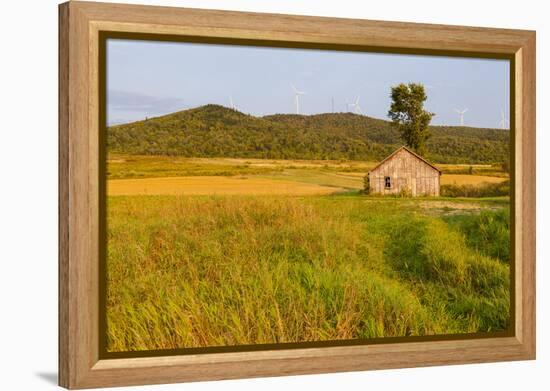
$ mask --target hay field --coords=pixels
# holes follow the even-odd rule
[[[265,195],[269,194],[290,195],[318,195],[338,193],[345,191],[359,192],[364,186],[364,178],[369,169],[375,166],[377,162],[345,161],[254,159],[230,158],[188,158],[168,156],[146,156],[112,155],[108,161],[108,187],[110,195],[197,195],[220,194]],[[441,178],[441,185],[469,185],[476,186],[505,182],[508,178],[507,174],[497,167],[488,165],[440,165],[444,173]]]
[[[193,176],[189,177],[168,177],[154,178],[109,180],[107,187],[108,195],[228,195],[303,195],[322,195],[345,191],[344,188],[324,186],[316,184],[293,181],[258,178],[211,176]]]
[[[364,173],[358,173],[336,172],[302,168],[300,169],[286,169],[276,173],[240,176],[190,176],[129,179],[112,179],[107,182],[108,194],[113,196],[124,195],[302,195],[324,195],[341,193],[347,191],[357,191],[362,189]],[[506,178],[475,175],[463,175],[443,174],[441,178],[441,184],[473,185],[475,186],[487,183],[500,183],[506,181]]]
[[[207,175],[220,176],[268,174],[277,173],[287,169],[300,169],[353,172],[366,172],[377,163],[373,162],[323,160],[288,160],[266,159],[218,158],[189,158],[173,156],[157,156],[123,155],[109,155],[108,162],[108,170],[107,175],[109,179],[185,176],[203,176]]]
[[[441,185],[455,184],[458,185],[480,185],[484,183],[501,183],[506,181],[509,179],[506,177],[500,177],[477,175],[455,174],[443,174],[441,177]]]

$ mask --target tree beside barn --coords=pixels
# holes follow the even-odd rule
[[[427,97],[424,86],[418,83],[412,83],[406,84],[402,83],[391,88],[391,95],[392,101],[388,115],[399,130],[402,139],[406,146],[417,153],[421,154],[425,154],[425,143],[430,136],[428,125],[435,114],[424,109],[424,103],[427,99]]]

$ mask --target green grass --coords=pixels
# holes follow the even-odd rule
[[[510,263],[510,213],[508,209],[503,209],[496,212],[487,212],[485,211],[474,217],[455,216],[447,219],[448,222],[461,231],[465,235],[468,245],[483,254],[500,260],[505,263]]]
[[[441,185],[440,190],[441,195],[445,197],[473,197],[477,198],[486,197],[490,197],[509,196],[510,192],[510,181],[509,180],[499,183],[484,183],[476,185],[462,184],[451,184]]]
[[[108,179],[146,178],[159,177],[200,176],[224,176],[247,175],[268,174],[281,171],[283,167],[268,167],[254,166],[245,163],[241,164],[227,164],[210,162],[208,159],[198,160],[178,157],[162,156],[147,156],[113,155],[108,165],[107,175]]]
[[[348,177],[328,168],[322,168],[320,169],[286,169],[280,172],[269,175],[262,175],[258,177],[269,179],[289,180],[304,183],[315,184],[325,186],[338,187],[353,190],[361,190],[363,186],[363,178],[359,177]]]
[[[372,198],[348,194],[344,196],[276,197],[188,197],[150,196],[108,197],[107,317],[108,351],[120,351],[325,340],[494,331],[506,328],[509,320],[509,269],[502,254],[491,250],[486,244],[510,234],[507,221],[500,210],[477,213],[465,211],[451,217],[429,213],[409,200]],[[507,206],[506,200],[499,199],[490,205]]]

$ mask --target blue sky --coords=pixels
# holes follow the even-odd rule
[[[334,112],[353,111],[354,107],[346,105],[359,99],[359,105],[363,114],[385,120],[390,103],[390,87],[401,82],[420,82],[426,86],[428,97],[426,108],[436,114],[431,124],[459,125],[460,117],[454,110],[468,109],[464,116],[465,126],[500,127],[502,109],[507,120],[509,116],[509,61],[502,60],[403,55],[275,48],[120,40],[109,39],[107,45],[107,116],[109,124],[129,122],[211,103],[230,106],[230,95],[239,111],[258,116],[276,113],[296,113],[295,98],[291,85],[307,93],[300,98],[300,113],[305,114],[331,112],[334,100]]]

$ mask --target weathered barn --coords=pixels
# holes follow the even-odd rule
[[[368,173],[369,192],[372,194],[406,194],[414,196],[439,196],[440,192],[440,179],[441,171],[423,158],[406,147],[402,146],[382,161]]]

